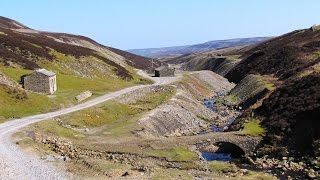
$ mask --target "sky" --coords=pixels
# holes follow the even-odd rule
[[[270,36],[277,36],[297,29],[308,28],[315,24],[320,24],[320,15],[319,10],[320,4],[320,0],[50,0],[2,0],[0,7],[0,16],[4,16],[18,21],[34,29],[47,31],[77,34],[87,36],[105,45],[122,49],[151,48],[195,44],[213,40],[218,40],[236,38]]]

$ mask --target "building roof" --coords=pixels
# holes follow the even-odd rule
[[[45,69],[39,69],[35,71],[39,73],[40,73],[49,77],[51,77],[57,75],[53,72],[49,71]]]

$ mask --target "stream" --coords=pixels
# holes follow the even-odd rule
[[[204,106],[205,106],[212,111],[213,111],[224,117],[225,117],[229,120],[224,124],[219,126],[219,127],[215,124],[212,123],[210,127],[210,132],[222,132],[228,128],[236,119],[238,117],[242,114],[241,113],[240,111],[226,106],[222,104],[223,98],[227,93],[226,91],[222,90],[223,91],[219,91],[216,95],[209,99],[204,99]],[[222,161],[229,161],[233,159],[234,158],[230,155],[232,154],[222,153],[204,152],[200,152],[202,157],[207,161],[215,161],[213,160]]]
[[[209,109],[212,111],[213,111],[224,117],[227,117],[228,121],[226,123],[219,127],[214,124],[211,124],[211,128],[210,128],[212,132],[222,132],[228,128],[236,119],[238,117],[241,115],[241,112],[238,110],[231,108],[228,107],[222,104],[222,100],[225,95],[226,95],[226,91],[222,90],[223,91],[219,91],[216,96],[211,97],[213,98],[208,99],[204,99],[204,105]],[[225,110],[221,110],[221,107],[223,107],[227,109],[232,112],[232,114],[236,114],[235,116],[229,115],[231,114],[226,111]]]
[[[222,161],[228,161],[232,160],[231,154],[221,153],[214,153],[204,152],[200,152],[202,157],[207,161],[215,161],[213,160]]]

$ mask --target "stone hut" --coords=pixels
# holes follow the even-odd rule
[[[57,89],[56,78],[56,74],[53,72],[43,69],[39,69],[30,74],[23,77],[23,85],[24,89],[36,92],[49,94],[53,94]]]
[[[167,66],[162,66],[160,67],[155,69],[155,77],[173,77],[175,74],[175,69],[173,68],[171,68]]]

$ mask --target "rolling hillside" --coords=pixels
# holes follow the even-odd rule
[[[172,57],[176,57],[182,55],[194,53],[207,51],[224,48],[237,46],[250,45],[270,39],[270,37],[255,37],[251,38],[243,38],[235,39],[223,40],[209,41],[201,44],[191,45],[182,46],[168,47],[160,48],[140,49],[136,49],[128,50],[129,52],[147,57],[153,58]]]
[[[0,17],[0,116],[0,120],[20,116],[51,110],[71,105],[75,103],[74,96],[85,90],[91,90],[96,95],[128,86],[136,84],[146,83],[146,81],[135,73],[134,68],[147,69],[151,66],[151,61],[146,58],[113,48],[102,45],[87,37],[62,33],[57,33],[38,31],[30,28],[18,22],[4,17]],[[29,73],[38,68],[44,68],[52,71],[57,74],[58,84],[58,91],[53,97],[25,91],[21,88],[20,77]]]
[[[258,155],[308,157],[315,157],[320,155],[320,126],[319,122],[320,112],[320,27],[314,27],[309,29],[298,30],[253,46],[243,48],[226,50],[221,53],[227,56],[221,57],[214,56],[217,51],[187,55],[166,61],[175,64],[183,63],[182,68],[188,70],[195,70],[208,69],[218,73],[237,85],[226,98],[229,104],[238,105],[245,109],[244,114],[232,124],[231,130],[238,130],[244,127],[245,122],[253,119],[261,123],[266,129],[266,135],[264,141],[258,151]]]
[[[320,124],[319,124],[320,110],[320,31],[316,29],[305,29],[289,33],[259,45],[246,52],[242,55],[243,60],[238,64],[230,72],[225,75],[230,81],[237,83],[241,82],[248,74],[255,74],[274,79],[272,83],[276,87],[270,93],[266,95],[260,105],[248,110],[240,121],[244,119],[253,113],[256,118],[262,121],[263,125],[267,128],[268,132],[265,140],[267,145],[261,148],[261,152],[275,154],[294,155],[317,156],[320,152],[319,146],[320,132]],[[267,150],[269,144],[276,148]],[[288,152],[284,151],[288,148]]]

